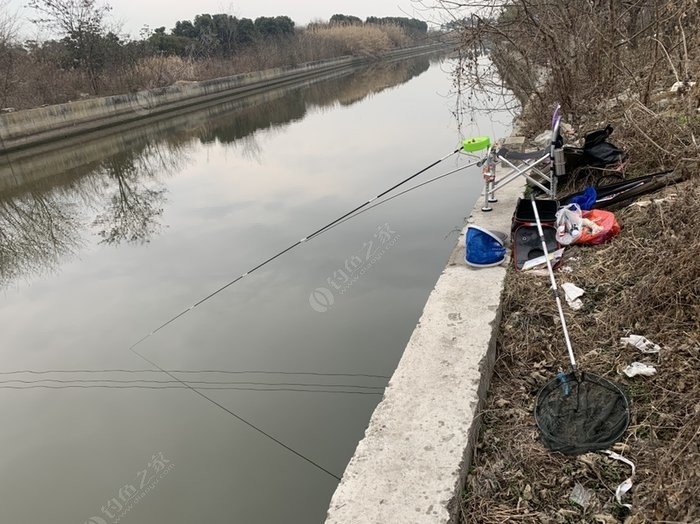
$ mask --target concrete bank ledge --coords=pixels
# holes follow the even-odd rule
[[[78,101],[0,115],[0,134],[4,140],[0,152],[22,148],[168,112],[226,97],[247,96],[285,85],[290,85],[332,72],[354,68],[378,59],[391,61],[426,54],[444,48],[444,44],[433,44],[391,51],[372,57],[345,57],[301,64],[294,67],[283,67],[198,82],[185,82],[161,88],[111,96]]]
[[[393,524],[451,523],[457,521],[459,501],[478,432],[478,412],[487,391],[494,363],[496,333],[500,320],[500,304],[506,266],[474,269],[464,263],[464,234],[459,242],[428,300],[418,324],[409,341],[402,358],[356,450],[330,503],[326,524]],[[517,198],[523,194],[524,183],[515,180],[496,194],[499,199],[489,214],[481,212],[482,199],[477,202],[469,221],[495,231],[509,232]]]

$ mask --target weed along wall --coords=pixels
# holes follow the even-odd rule
[[[346,57],[302,64],[298,66],[278,68],[199,82],[181,83],[162,88],[61,104],[0,115],[1,151],[9,151],[68,137],[172,111],[222,98],[251,96],[273,88],[305,81],[320,76],[356,67],[378,59],[397,60],[429,53],[445,48],[443,43],[390,51],[377,57]]]

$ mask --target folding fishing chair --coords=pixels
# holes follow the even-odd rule
[[[525,177],[531,184],[540,189],[554,200],[557,192],[557,178],[566,174],[563,146],[563,139],[560,132],[561,116],[561,110],[559,104],[552,115],[551,140],[550,145],[542,150],[524,153],[510,150],[504,147],[499,148],[495,145],[491,148],[488,161],[484,167],[484,204],[481,210],[485,212],[492,210],[491,203],[498,202],[495,193],[504,186],[521,176]],[[496,176],[496,166],[499,162],[511,170],[497,181]]]

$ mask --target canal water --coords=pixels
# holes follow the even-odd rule
[[[0,409],[3,415],[0,443],[0,522],[28,523],[322,523],[332,494],[399,359],[480,189],[480,171],[473,167],[378,206],[291,251],[204,302],[138,345],[139,357],[128,348],[164,322],[280,250],[456,148],[462,132],[504,135],[508,126],[482,114],[458,130],[449,61],[424,57],[370,68],[292,89],[275,91],[244,102],[228,102],[122,129],[119,134],[83,138],[60,147],[0,158]],[[421,182],[467,162],[453,157],[415,180]]]

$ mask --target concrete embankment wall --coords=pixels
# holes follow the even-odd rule
[[[229,99],[219,99],[186,107],[174,112],[166,112],[94,130],[86,134],[78,134],[9,152],[0,161],[0,193],[8,194],[41,181],[43,188],[48,187],[47,179],[59,185],[62,181],[90,173],[105,160],[129,150],[141,150],[147,143],[152,151],[163,147],[162,154],[166,157],[177,155],[178,145],[183,140],[197,136],[199,130],[206,131],[239,111],[273,102],[281,98],[291,90],[354,74],[353,70],[327,73],[290,86],[279,86],[242,97],[233,97]],[[176,134],[174,146],[164,137]]]
[[[422,316],[386,389],[384,397],[373,413],[368,427],[345,471],[329,506],[326,524],[444,524],[458,522],[459,505],[479,428],[479,411],[486,395],[493,370],[496,340],[501,314],[501,298],[506,272],[506,263],[495,267],[474,269],[465,263],[464,233],[458,243],[425,306]],[[516,181],[499,190],[492,212],[483,213],[480,199],[472,210],[469,222],[494,231],[509,233],[512,215],[517,199],[523,194],[524,183]]]
[[[222,98],[242,97],[260,93],[273,88],[305,81],[320,75],[360,66],[377,59],[395,60],[417,56],[442,49],[444,44],[435,44],[392,51],[375,57],[347,57],[307,63],[294,67],[284,67],[198,82],[183,83],[161,88],[125,94],[78,101],[0,115],[0,134],[2,138],[0,152],[19,149],[155,115]]]

